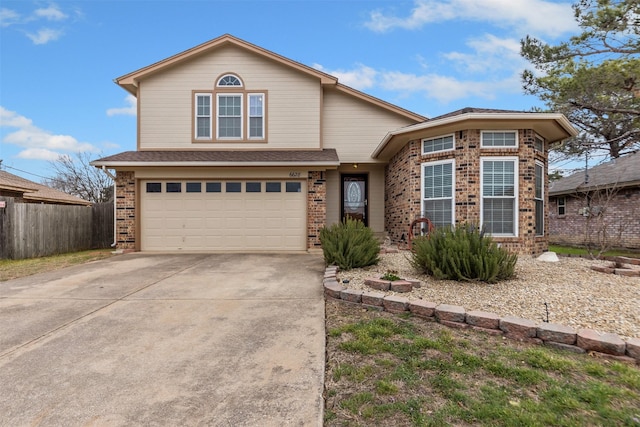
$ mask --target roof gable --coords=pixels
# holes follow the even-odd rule
[[[117,78],[114,81],[130,93],[137,96],[139,82],[150,76],[214,51],[226,46],[233,46],[250,52],[316,79],[321,86],[327,86],[333,88],[397,114],[408,118],[416,122],[424,121],[426,117],[387,102],[339,83],[338,78],[258,46],[227,34],[219,37],[150,65]]]
[[[216,38],[150,65],[137,70],[115,79],[115,82],[134,95],[137,95],[137,91],[138,81],[150,75],[160,72],[168,67],[174,66],[204,54],[209,53],[221,47],[230,45],[238,47],[254,53],[271,60],[282,64],[318,79],[323,84],[336,84],[338,79],[330,75],[250,43],[228,34]]]

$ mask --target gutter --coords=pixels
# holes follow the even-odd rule
[[[108,171],[104,165],[100,169],[109,176],[113,181],[113,200],[114,218],[113,223],[114,221],[113,228],[113,243],[110,245],[113,249],[117,243],[116,220],[116,215],[117,211],[116,206],[116,177],[112,173]]]

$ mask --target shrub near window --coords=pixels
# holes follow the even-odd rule
[[[517,256],[499,247],[489,236],[485,236],[476,226],[462,225],[455,228],[438,228],[427,236],[418,238],[412,242],[411,265],[420,272],[431,275],[438,279],[448,279],[460,281],[481,281],[489,283],[493,283],[513,277]]]
[[[329,227],[322,228],[320,232],[320,239],[322,246],[325,261],[327,265],[336,265],[343,270],[347,270],[377,264],[379,260],[380,244],[374,235],[372,230],[364,225],[361,221],[346,218],[343,222],[334,224]]]

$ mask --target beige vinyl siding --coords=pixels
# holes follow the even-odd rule
[[[366,165],[362,164],[355,170],[351,164],[342,166],[337,170],[326,171],[327,199],[327,225],[341,221],[340,215],[341,209],[341,196],[340,179],[341,173],[351,174],[356,173],[368,174],[368,203],[369,227],[375,232],[384,232],[384,165],[370,164]]]
[[[275,149],[312,149],[320,147],[320,125],[321,89],[319,80],[236,47],[222,47],[185,63],[149,77],[141,82],[139,98],[140,108],[140,148],[144,150],[154,149],[229,148],[256,149],[264,148]],[[266,115],[268,140],[259,142],[192,142],[193,110],[193,91],[214,91],[217,78],[226,73],[234,73],[243,80],[245,90],[267,93]]]
[[[409,119],[394,114],[389,111],[335,90],[326,90],[324,96],[323,147],[336,149],[341,162],[372,162],[371,154],[389,131],[416,123]]]

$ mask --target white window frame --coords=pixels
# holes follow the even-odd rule
[[[265,123],[266,101],[266,97],[265,93],[251,92],[247,94],[247,135],[248,139],[255,140],[261,140],[265,139]],[[251,99],[254,97],[262,97],[262,114],[258,116],[254,115],[251,114]],[[262,131],[260,136],[251,136],[251,119],[259,117],[261,120],[261,129]]]
[[[543,153],[545,150],[544,151],[545,140],[541,136],[535,135],[534,140],[534,149],[539,152]]]
[[[211,93],[195,93],[194,102],[195,117],[194,122],[194,136],[196,140],[211,140],[213,133],[213,108],[212,101],[213,101]],[[209,136],[198,136],[198,124],[199,118],[207,118],[208,116],[209,122]],[[200,97],[209,98],[209,115],[198,115],[198,101]]]
[[[456,181],[456,174],[455,159],[448,159],[444,160],[425,162],[421,164],[421,213],[424,218],[426,215],[424,205],[427,200],[445,200],[450,199],[451,203],[451,225],[454,225],[456,216],[455,209]],[[440,197],[428,198],[426,197],[425,176],[425,171],[426,167],[439,165],[440,164],[451,164],[452,176],[452,180],[451,197]]]
[[[560,196],[558,197],[557,198],[557,215],[560,217],[564,217],[566,214],[567,203],[567,198],[564,196]],[[560,212],[561,207],[563,211],[563,213],[560,213]],[[560,201],[564,202],[561,205]]]
[[[216,94],[216,140],[243,140],[244,120],[244,100],[243,93],[231,92],[220,92]],[[227,136],[220,136],[220,117],[221,119],[220,110],[220,97],[240,97],[240,135],[231,137]],[[235,116],[223,116],[223,118],[232,117],[237,117]]]
[[[514,228],[513,233],[492,233],[487,230],[488,233],[495,237],[518,237],[519,231],[519,159],[515,156],[510,156],[484,157],[484,156],[480,158],[480,210],[481,228],[484,227],[484,205],[485,201],[484,188],[484,165],[486,161],[510,161],[514,163],[514,196],[504,197],[485,197],[494,199],[497,198],[514,199],[513,220]]]
[[[545,219],[545,215],[544,215],[546,207],[545,204],[545,195],[544,191],[545,171],[544,164],[536,160],[534,169],[534,203],[538,201],[542,201],[542,219],[541,230],[538,230],[537,223],[537,202],[534,211],[534,218],[535,236],[540,237],[544,236]],[[541,187],[541,198],[536,197],[537,176],[535,170],[538,167],[540,167],[541,171],[540,179],[543,181],[540,183]]]
[[[455,138],[455,134],[449,134],[431,138],[426,138],[421,140],[421,149],[422,155],[430,155],[430,154],[446,152],[455,150],[456,139]],[[439,139],[443,139],[451,136],[452,142],[452,147],[444,149],[431,151],[425,151],[425,143],[428,142],[435,141]]]
[[[482,130],[481,133],[481,148],[494,149],[517,149],[519,146],[519,135],[517,130]],[[505,146],[485,145],[485,140],[484,135],[488,133],[514,133],[515,137],[515,145]]]
[[[226,88],[241,88],[243,87],[243,83],[241,79],[236,75],[232,73],[229,73],[222,75],[218,80],[216,84],[217,87]],[[239,83],[239,85],[222,85],[221,82],[224,79],[228,77],[232,77],[236,79]]]

